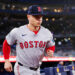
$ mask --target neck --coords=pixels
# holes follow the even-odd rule
[[[28,28],[32,31],[38,31],[40,27],[41,26],[34,26],[30,24],[28,24]]]

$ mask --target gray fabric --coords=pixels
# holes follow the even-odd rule
[[[53,36],[51,32],[47,29],[41,26],[41,27],[38,33],[37,34],[33,34],[35,33],[31,31],[27,28],[27,25],[23,25],[25,26],[21,26],[18,28],[14,28],[6,37],[6,39],[9,45],[15,44],[13,43],[16,42],[17,43],[16,47],[16,51],[17,55],[16,60],[17,61],[21,63],[26,66],[32,67],[36,67],[39,66],[39,61],[41,61],[44,55],[45,49],[46,48],[50,47],[51,46],[55,45],[55,42],[53,40]],[[23,47],[24,48],[21,47],[22,45]],[[20,44],[21,42],[21,46]]]
[[[17,61],[14,68],[14,71],[15,75],[40,75],[40,69],[36,70],[37,71],[31,70],[29,68],[22,66],[18,65]]]

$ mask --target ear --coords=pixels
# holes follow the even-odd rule
[[[27,15],[27,19],[28,18],[31,16]]]

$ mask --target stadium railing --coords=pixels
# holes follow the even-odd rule
[[[41,71],[41,75],[75,75],[75,65],[71,65],[73,66],[69,66],[57,67],[50,67],[42,69],[41,69],[40,73]]]

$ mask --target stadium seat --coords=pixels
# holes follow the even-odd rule
[[[45,75],[54,75],[53,68],[54,67],[48,67],[50,68],[45,68],[44,71],[45,71]]]

